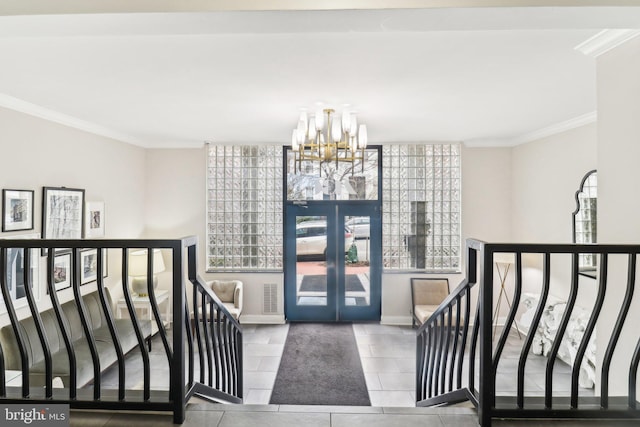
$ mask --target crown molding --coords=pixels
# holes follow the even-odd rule
[[[528,133],[512,139],[512,145],[514,146],[530,142],[567,131],[579,127],[596,122],[597,120],[597,112],[594,111],[547,127]]]
[[[557,134],[582,126],[593,123],[597,121],[597,112],[591,112],[586,114],[525,134],[512,138],[497,138],[475,139],[464,141],[464,145],[471,148],[494,147],[512,147],[534,141]]]
[[[636,29],[605,29],[575,47],[575,50],[577,50],[588,56],[595,58],[640,35],[640,30]]]
[[[0,107],[2,107],[16,111],[76,129],[141,147],[146,147],[147,145],[139,139],[132,136],[121,133],[105,127],[42,107],[5,94],[0,94]]]

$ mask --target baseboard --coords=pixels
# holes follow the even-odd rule
[[[240,318],[240,323],[243,324],[285,324],[284,314],[268,315],[255,315],[243,314]]]
[[[412,316],[388,316],[382,315],[380,323],[384,325],[405,326],[412,326]]]

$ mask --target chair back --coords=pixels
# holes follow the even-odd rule
[[[412,305],[439,305],[449,294],[449,283],[447,278],[411,278],[412,300]]]
[[[234,298],[235,292],[239,281],[235,280],[214,280],[210,282],[207,282],[211,287],[212,290],[220,300],[224,303],[234,303]]]

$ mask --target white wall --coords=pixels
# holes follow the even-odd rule
[[[598,233],[600,242],[638,244],[640,237],[637,215],[640,210],[640,199],[638,195],[640,147],[640,73],[640,38],[637,37],[597,58],[598,110],[599,119],[598,140]],[[607,295],[603,309],[604,317],[598,325],[597,344],[597,360],[602,360],[615,319],[613,313],[618,313],[625,290],[625,261],[615,257],[611,261]],[[618,349],[614,355],[612,366],[621,368],[611,370],[610,392],[625,392],[628,379],[629,358],[638,339],[638,329],[635,320],[640,309],[640,298],[636,296],[630,310],[630,316],[619,342]],[[614,272],[616,267],[621,267],[623,271]]]
[[[105,201],[106,227],[106,238],[137,238],[142,234],[144,225],[145,164],[144,149],[70,128],[18,112],[0,108],[0,148],[3,154],[0,158],[0,188],[34,190],[34,230],[2,233],[3,238],[41,231],[42,186],[47,186],[85,189],[85,201]],[[118,295],[116,288],[120,284],[118,257],[109,256],[110,267],[107,285],[116,291],[114,297]],[[70,289],[58,293],[62,301],[71,297]],[[50,306],[44,299],[44,286],[40,292],[42,307]],[[1,314],[0,324],[7,321],[7,314]],[[21,309],[18,315],[26,315],[29,311]],[[44,269],[44,257],[40,268],[42,274]],[[92,286],[85,286],[82,291],[88,291]]]

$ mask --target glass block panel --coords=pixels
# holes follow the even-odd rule
[[[282,186],[280,180],[282,173],[282,146],[215,146],[211,145],[208,150],[207,175],[208,210],[207,214],[208,270],[282,270]],[[262,247],[264,238],[274,245],[268,250]]]
[[[408,269],[423,269],[427,271],[457,271],[460,265],[460,167],[460,144],[431,144],[399,145],[383,146],[383,265],[385,269],[395,270]]]

